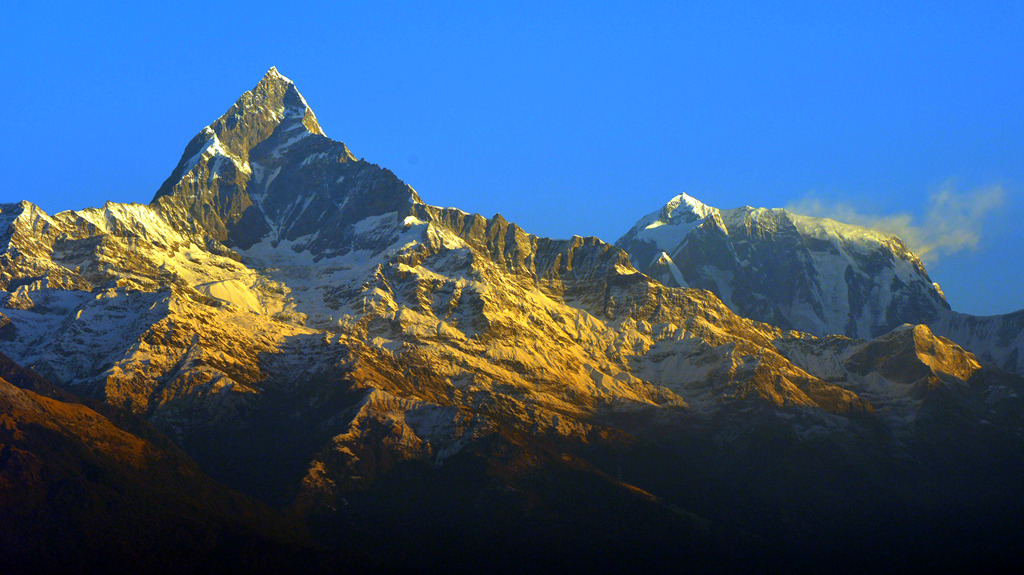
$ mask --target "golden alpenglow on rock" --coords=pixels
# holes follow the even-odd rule
[[[30,568],[168,568],[194,550],[197,564],[304,571],[562,569],[720,572],[809,568],[839,557],[856,569],[888,567],[893,541],[901,541],[901,561],[927,569],[993,564],[1014,554],[1024,520],[1024,387],[1019,359],[1024,315],[976,318],[951,311],[914,254],[895,236],[779,210],[716,210],[684,194],[643,219],[614,246],[594,237],[541,238],[506,220],[430,205],[391,171],[360,159],[324,133],[296,85],[272,67],[256,86],[194,137],[150,204],[120,204],[49,214],[29,202],[0,205],[0,490],[0,548]]]

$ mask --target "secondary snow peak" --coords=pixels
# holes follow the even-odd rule
[[[717,209],[707,205],[686,193],[682,193],[673,198],[662,208],[661,213],[665,219],[683,217],[687,220],[691,220],[694,218],[704,218],[718,211]]]
[[[817,334],[836,334],[869,338],[883,333],[904,322],[919,323],[933,321],[948,309],[948,305],[932,284],[921,262],[896,236],[827,219],[802,216],[780,209],[744,207],[722,210],[708,206],[683,193],[671,199],[664,207],[641,218],[616,244],[627,251],[639,270],[673,286],[688,285],[711,290],[739,314],[784,327]],[[665,253],[675,266],[669,268],[661,254]]]

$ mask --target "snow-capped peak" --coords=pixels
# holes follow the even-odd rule
[[[639,256],[639,260],[634,260],[634,265],[646,263],[653,256],[662,251],[671,254],[681,241],[707,218],[719,213],[718,209],[707,205],[687,194],[683,193],[674,197],[660,209],[641,218],[617,244],[638,242],[651,246],[652,252],[639,254],[631,252],[631,257]]]
[[[200,131],[186,149],[178,166],[156,194],[156,198],[174,193],[176,187],[199,163],[204,156],[224,156],[231,159],[239,172],[251,173],[248,156],[256,147],[273,137],[277,147],[282,149],[303,138],[311,136],[325,136],[312,111],[291,80],[279,73],[275,67],[271,67],[253,89],[243,93],[233,105],[218,119]]]
[[[661,253],[665,253],[689,284],[711,290],[737,313],[758,320],[816,334],[841,334],[853,337],[872,337],[912,319],[914,324],[932,320],[949,308],[947,302],[933,285],[919,259],[895,236],[871,229],[830,220],[797,215],[782,209],[744,207],[722,210],[712,208],[683,193],[641,220],[615,244],[628,252],[637,269],[672,285],[682,285]],[[733,294],[744,294],[745,299],[733,299]]]
[[[686,193],[682,193],[671,199],[660,211],[661,219],[667,223],[677,219],[687,222],[691,222],[697,219],[702,219],[709,216],[718,211],[718,209],[707,205],[694,198]]]

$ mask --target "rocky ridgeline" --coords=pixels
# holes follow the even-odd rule
[[[548,527],[561,521],[553,493],[531,482],[564,476],[662,518],[689,534],[697,523],[674,510],[701,502],[687,498],[701,490],[660,485],[668,471],[704,456],[683,444],[757,446],[764,437],[785,437],[784,445],[832,444],[889,461],[912,456],[944,414],[955,413],[961,427],[1019,444],[1021,380],[985,365],[988,357],[1013,370],[1021,323],[1008,316],[994,336],[983,319],[952,314],[917,259],[895,237],[773,210],[715,210],[684,196],[643,220],[614,247],[596,238],[539,238],[502,219],[431,206],[388,170],[355,158],[344,144],[326,138],[294,83],[273,70],[192,141],[150,205],[124,204],[48,215],[30,203],[0,206],[0,351],[59,386],[142,416],[181,446],[214,478],[337,530],[364,517],[396,512],[385,504],[404,491],[411,468],[443,491],[447,481],[467,481],[476,500],[462,511],[506,503],[512,509],[543,508]],[[706,480],[738,487],[743,483],[725,466],[706,467]],[[992,342],[976,358],[956,343]],[[819,465],[800,455],[793,465]],[[583,508],[604,518],[591,501]],[[635,469],[622,478],[623,460]]]

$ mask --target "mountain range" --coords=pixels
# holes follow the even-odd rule
[[[614,244],[628,252],[635,267],[667,286],[703,288],[712,292],[737,313],[759,321],[820,336],[835,334],[868,339],[888,332],[903,324],[926,324],[938,334],[951,338],[991,365],[1023,376],[1024,310],[1007,315],[980,317],[951,311],[939,286],[931,281],[920,259],[896,236],[823,218],[805,217],[786,210],[744,207],[725,211],[710,207],[683,193],[640,220]]]
[[[187,555],[246,569],[511,571],[526,568],[654,571],[936,569],[995,567],[1020,557],[1024,515],[1024,311],[988,318],[953,312],[919,260],[897,237],[838,222],[761,208],[715,209],[683,194],[636,223],[613,245],[593,237],[543,238],[505,220],[427,204],[391,171],[355,157],[345,144],[328,138],[294,83],[273,69],[194,139],[149,204],[119,204],[49,215],[28,201],[0,205],[0,417],[0,549],[16,564],[50,568],[94,563],[108,569],[171,568]]]

